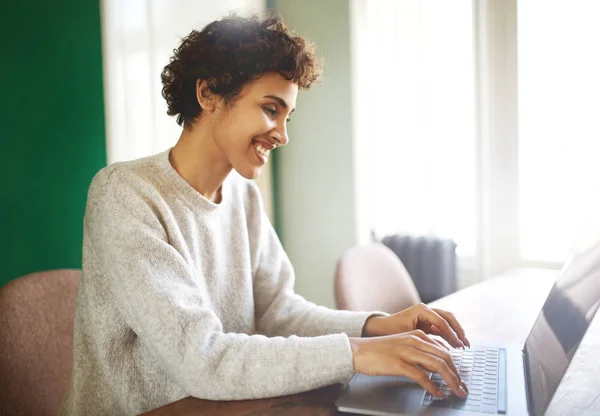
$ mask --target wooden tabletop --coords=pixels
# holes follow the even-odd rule
[[[432,303],[433,306],[451,311],[456,314],[473,346],[479,343],[524,343],[558,272],[539,269],[521,269],[472,286]],[[269,399],[223,402],[186,398],[146,413],[143,416],[176,415],[188,416],[213,415],[312,415],[319,416],[342,415],[334,407],[342,386],[338,384],[300,394]],[[600,319],[595,319],[581,345],[546,414],[548,416],[600,415],[600,361],[595,351],[600,345]]]

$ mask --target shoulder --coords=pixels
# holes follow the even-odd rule
[[[100,170],[93,178],[90,184],[87,197],[88,210],[101,204],[105,206],[113,207],[144,204],[145,206],[150,201],[156,198],[159,193],[155,170],[155,160],[157,155],[125,162],[119,162],[111,164]]]

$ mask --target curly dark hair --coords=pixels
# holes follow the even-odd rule
[[[228,104],[239,94],[245,84],[269,72],[278,73],[297,84],[300,89],[309,89],[312,83],[318,80],[321,72],[321,65],[316,56],[314,45],[302,37],[295,35],[287,29],[281,17],[272,14],[263,19],[256,16],[246,18],[233,15],[210,23],[200,32],[195,30],[185,37],[164,69],[161,76],[163,86],[162,93],[168,104],[167,115],[177,115],[177,123],[185,127],[199,116],[202,110],[196,98],[196,80],[206,80],[211,93],[220,95]]]

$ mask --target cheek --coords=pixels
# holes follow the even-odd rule
[[[263,114],[259,117],[255,117],[253,121],[248,123],[248,130],[250,134],[254,137],[262,136],[266,134],[273,129],[272,121],[269,118],[269,117]]]
[[[272,123],[266,114],[259,113],[249,114],[246,112],[241,112],[230,114],[218,124],[214,137],[221,147],[226,151],[232,151],[235,149],[244,149],[250,146],[251,141],[257,137],[266,136],[273,128]]]
[[[242,145],[247,145],[255,138],[267,135],[272,129],[270,121],[259,118],[255,118],[254,120],[247,119],[246,122],[237,122],[233,125],[230,126],[229,134],[232,140]]]

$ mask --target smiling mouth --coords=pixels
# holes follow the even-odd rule
[[[254,141],[253,143],[253,147],[257,155],[257,156],[262,163],[266,163],[270,154],[270,151],[274,148],[272,145],[268,144],[258,141]],[[271,149],[268,148],[271,147]]]
[[[270,151],[264,148],[262,145],[258,144],[255,148],[260,154],[266,158],[270,157],[269,156]]]

